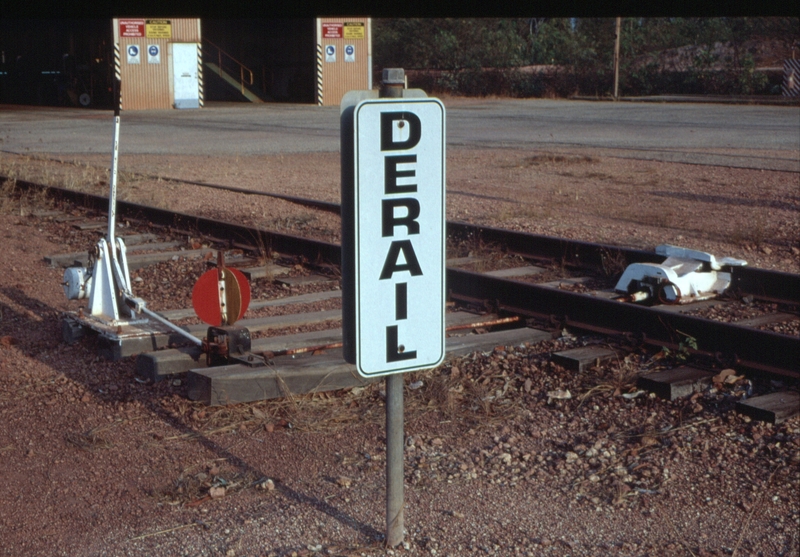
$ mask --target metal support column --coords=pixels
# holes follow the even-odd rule
[[[386,541],[387,547],[392,548],[402,543],[404,535],[404,400],[403,395],[404,383],[403,374],[398,374],[387,375],[385,382],[386,390],[386,414],[387,458],[386,480],[387,492],[387,518]]]
[[[387,376],[385,381],[386,393],[386,426],[387,460],[386,476],[387,496],[387,511],[386,546],[391,549],[403,542],[404,534],[404,404],[403,392],[404,384],[403,374],[398,373]],[[403,69],[383,69],[383,82],[380,92],[380,98],[401,98],[405,81]]]

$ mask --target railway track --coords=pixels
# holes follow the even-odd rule
[[[691,304],[648,306],[617,301],[612,279],[631,263],[663,261],[663,257],[651,252],[450,222],[447,229],[450,245],[487,246],[487,253],[505,253],[501,266],[479,255],[448,258],[447,278],[449,299],[453,306],[448,325],[452,330],[447,352],[454,356],[474,351],[550,338],[575,330],[616,339],[619,346],[645,346],[679,353],[694,365],[644,384],[670,398],[707,385],[719,369],[731,369],[759,377],[794,382],[800,377],[800,335],[796,332],[800,305],[800,276],[750,267],[733,267],[730,297]],[[138,373],[145,379],[156,380],[189,370],[189,397],[212,404],[269,398],[286,393],[333,389],[364,384],[340,358],[341,330],[335,329],[341,314],[337,309],[286,318],[253,318],[244,323],[258,337],[260,332],[310,324],[322,327],[321,331],[254,340],[253,350],[269,354],[273,366],[260,372],[233,365],[204,370],[197,347],[166,348],[181,341],[167,332],[156,342],[150,338],[121,347],[106,345],[102,352],[112,360],[136,353]],[[288,261],[301,261],[310,277],[299,282],[329,283],[319,291],[277,301],[257,300],[255,308],[278,303],[288,305],[341,297],[336,281],[340,250],[335,244],[118,201],[117,215],[142,226],[206,239],[222,250],[242,254],[240,261],[228,259],[230,265],[239,265],[251,279],[282,272],[279,264],[270,269],[254,262],[265,254],[276,254]],[[590,347],[559,355],[563,365],[579,370],[621,353]],[[106,208],[107,198],[51,187],[48,194],[102,215]],[[735,306],[759,309],[757,316],[731,323],[707,317]],[[210,257],[212,247],[192,252],[182,245],[183,252],[168,252],[160,258]],[[152,242],[141,245],[149,252],[178,248],[175,244]],[[51,258],[51,265],[69,266],[75,263],[74,253]],[[132,255],[135,264],[158,261],[158,254]],[[177,310],[162,313],[171,320],[185,319],[190,313]],[[767,410],[766,419],[784,419],[786,410]],[[484,335],[454,336],[475,328],[492,332]],[[292,201],[312,206],[321,202],[291,197]],[[203,326],[187,326],[197,337],[204,334]],[[44,188],[36,184],[18,181],[18,188]],[[321,204],[320,209],[335,211],[335,204]],[[65,340],[76,332],[65,326]],[[300,358],[296,357],[308,353],[325,354]]]

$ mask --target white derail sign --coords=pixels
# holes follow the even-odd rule
[[[353,294],[353,302],[345,302],[345,351],[345,357],[355,363],[360,375],[370,377],[433,368],[442,362],[445,352],[445,111],[441,101],[431,98],[402,98],[398,99],[371,99],[360,102],[353,111],[353,191],[343,197],[343,226],[353,227],[349,233],[343,231],[343,273],[353,273],[342,294]],[[344,246],[346,240],[353,243],[352,249]],[[345,212],[344,203],[351,203],[351,208]]]

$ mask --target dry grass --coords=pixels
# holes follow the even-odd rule
[[[554,198],[550,194],[547,198],[541,197],[538,199],[544,203],[540,205],[525,203],[502,203],[495,207],[495,211],[489,215],[489,219],[505,224],[511,221],[519,220],[528,221],[539,221],[548,219],[553,215],[550,201]]]
[[[729,232],[725,240],[741,247],[749,247],[761,248],[764,243],[769,239],[775,237],[775,233],[767,223],[767,217],[762,215],[757,215],[750,219],[734,220],[734,229]]]
[[[466,238],[454,239],[448,236],[446,250],[447,258],[459,258],[468,257],[475,258],[476,261],[470,269],[480,273],[497,267],[491,265],[490,261],[496,261],[505,257],[500,245],[489,242],[485,242],[480,235],[471,235]]]
[[[616,277],[621,275],[627,267],[628,263],[624,255],[619,251],[606,250],[604,249],[601,254],[602,270],[605,277]]]
[[[194,431],[156,440],[150,443],[185,441],[235,432],[242,436],[242,440],[260,432],[287,429],[299,432],[334,433],[342,431],[353,424],[375,423],[382,424],[385,418],[385,389],[383,381],[375,381],[363,387],[300,395],[285,391],[283,398],[217,407],[210,407],[180,398],[170,399],[168,406],[169,414]],[[524,413],[522,398],[515,386],[517,377],[497,373],[491,366],[486,366],[485,373],[461,372],[459,366],[470,366],[469,359],[483,358],[477,353],[462,359],[452,360],[435,369],[405,374],[404,381],[406,386],[404,408],[407,419],[412,420],[433,412],[438,413],[443,419],[474,423],[478,428],[491,427],[499,420],[507,420]]]
[[[635,389],[637,380],[642,371],[642,365],[639,357],[636,353],[632,353],[618,360],[606,368],[610,371],[598,379],[600,381],[580,396],[580,402],[579,406],[584,404],[587,400],[595,396],[603,394],[614,396],[618,396],[623,393],[629,392]]]
[[[12,214],[18,206],[17,199],[17,186],[15,178],[9,178],[4,180],[0,186],[0,211],[4,214]]]
[[[559,164],[577,164],[594,163],[599,162],[600,159],[594,157],[582,155],[569,155],[554,153],[541,153],[536,155],[524,158],[523,163],[524,166],[535,166]]]
[[[205,464],[201,471],[193,471],[193,466],[183,470],[176,479],[166,486],[154,493],[154,497],[161,502],[172,506],[182,505],[190,507],[197,506],[212,498],[212,490],[216,488],[222,488],[220,496],[229,497],[237,493],[257,486],[262,478],[257,477],[255,473],[251,471],[242,472],[236,467],[227,464],[227,459],[216,459]]]
[[[175,419],[179,420],[194,431],[156,440],[157,443],[194,439],[200,437],[210,437],[234,431],[250,435],[263,430],[271,431],[283,428],[307,432],[336,432],[350,424],[368,419],[380,404],[379,382],[364,387],[317,393],[295,394],[284,388],[284,398],[214,407],[209,407],[199,402],[194,402],[181,398],[172,399],[169,404],[169,413]],[[380,418],[376,412],[376,421]]]
[[[7,214],[16,214],[20,216],[26,216],[34,211],[50,209],[52,206],[52,201],[48,198],[46,190],[29,190],[18,187],[17,178],[9,178],[0,185],[0,212]]]
[[[73,445],[85,450],[107,449],[113,446],[112,443],[99,436],[95,430],[91,430],[83,433],[68,433],[66,436],[66,441]]]
[[[84,432],[73,432],[67,433],[65,438],[67,442],[82,449],[91,451],[99,449],[107,449],[112,447],[113,443],[100,436],[100,433],[111,429],[119,425],[126,424],[132,421],[131,419],[118,419],[112,423],[92,428]]]
[[[676,222],[676,212],[672,209],[665,206],[660,207],[656,210],[643,210],[639,209],[633,210],[623,207],[614,207],[611,209],[617,219],[623,220],[646,227],[652,227],[668,229],[679,227],[679,223]],[[608,210],[608,214],[603,216],[612,216]]]

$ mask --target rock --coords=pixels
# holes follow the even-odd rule
[[[570,451],[566,453],[565,458],[566,456],[566,461],[569,463],[576,461],[579,457],[575,452]]]
[[[341,476],[337,478],[336,483],[340,486],[345,488],[349,488],[352,484],[352,480],[349,478],[342,476]]]
[[[569,390],[562,390],[560,389],[556,390],[547,392],[548,404],[554,399],[558,400],[562,400],[571,399],[572,396]]]
[[[211,498],[215,499],[224,497],[226,494],[226,488],[221,486],[217,487],[213,487],[209,488],[209,494]]]
[[[268,491],[274,491],[275,489],[275,485],[274,480],[266,478],[268,479],[264,479],[257,484],[257,488]]]

